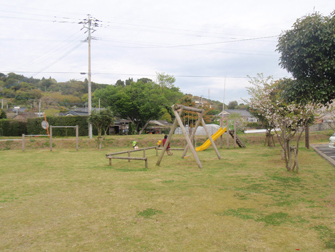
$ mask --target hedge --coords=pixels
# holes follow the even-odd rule
[[[62,116],[60,117],[47,117],[47,121],[49,125],[56,126],[74,126],[79,125],[79,136],[88,136],[88,124],[86,116]],[[29,118],[27,122],[27,130],[28,134],[36,135],[41,134],[46,134],[46,130],[42,128],[41,123],[45,119],[41,117],[39,118]],[[53,136],[75,136],[75,129],[71,128],[53,128],[53,133],[52,131]],[[98,133],[97,129],[93,126],[93,135],[97,135]]]
[[[15,120],[5,119],[0,119],[0,136],[22,136],[22,134],[27,134],[27,123],[25,122]]]
[[[27,122],[23,122],[15,120],[4,119],[0,119],[0,136],[22,136],[22,134],[31,135],[43,135],[48,134],[46,130],[42,128],[41,124],[44,120],[43,116],[38,118],[28,118]],[[88,125],[86,116],[65,116],[63,117],[47,117],[47,121],[49,125],[56,126],[74,126],[79,125],[79,136],[88,136]],[[75,129],[71,128],[53,128],[53,136],[75,136]],[[93,126],[93,135],[97,135],[98,133],[97,129]]]

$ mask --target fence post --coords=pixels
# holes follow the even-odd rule
[[[52,151],[52,125],[50,125],[50,151]]]
[[[78,152],[79,144],[79,127],[77,124],[75,130],[76,128],[76,149]]]
[[[25,134],[22,134],[22,150],[24,153],[25,149]]]
[[[234,148],[236,148],[236,120],[234,120]]]
[[[229,133],[230,135],[229,128],[229,120],[227,117],[226,122],[227,122],[226,126],[227,130],[226,129],[227,135],[227,149],[229,149]]]

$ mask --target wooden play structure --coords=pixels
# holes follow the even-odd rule
[[[182,155],[182,158],[184,158],[188,150],[189,149],[190,149],[195,160],[198,165],[198,166],[201,170],[203,168],[192,142],[191,139],[193,139],[196,131],[200,124],[201,123],[204,129],[209,140],[215,151],[218,158],[218,159],[222,159],[214,142],[214,141],[208,131],[206,125],[205,121],[203,119],[204,111],[205,110],[192,107],[188,107],[183,105],[179,105],[177,104],[172,106],[172,110],[173,110],[175,116],[175,120],[171,128],[170,132],[163,149],[156,164],[158,166],[159,166],[161,162],[166,151],[167,147],[171,140],[175,130],[177,127],[179,125],[185,137],[187,144]],[[187,111],[196,112],[198,115],[198,119],[195,125],[195,127],[190,137],[188,135],[182,121],[180,116],[182,115],[183,111]]]
[[[148,148],[143,148],[139,149],[124,151],[120,152],[110,153],[106,154],[106,158],[110,159],[109,160],[109,164],[111,167],[112,163],[112,159],[119,159],[128,160],[129,163],[130,161],[131,160],[141,160],[145,161],[145,168],[148,168],[147,158],[145,155],[145,151],[148,150],[152,149],[156,149],[156,156],[158,156],[158,148],[156,147],[146,147]],[[134,152],[138,152],[139,151],[143,151],[143,157],[132,157],[131,158],[130,153]],[[122,157],[116,155],[120,155],[121,154],[128,154],[128,157]]]

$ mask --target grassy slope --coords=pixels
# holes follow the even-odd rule
[[[29,251],[190,251],[297,251],[319,251],[335,248],[335,197],[333,193],[335,188],[334,167],[321,158],[312,150],[301,149],[299,154],[300,174],[287,173],[280,158],[280,147],[270,148],[259,145],[250,145],[245,149],[220,149],[222,159],[218,160],[213,149],[197,153],[205,169],[199,170],[193,158],[180,159],[181,152],[175,151],[172,157],[165,156],[160,167],[155,166],[157,159],[154,151],[146,151],[149,158],[149,169],[144,169],[144,161],[135,161],[113,160],[113,166],[109,166],[105,154],[109,152],[126,150],[130,148],[117,148],[100,151],[81,148],[79,152],[69,149],[56,149],[52,152],[41,149],[22,151],[21,150],[0,151],[0,250]],[[141,152],[132,156],[142,156]]]

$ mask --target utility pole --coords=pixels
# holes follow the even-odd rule
[[[83,20],[84,21],[79,22],[79,24],[83,24],[83,28],[82,29],[86,28],[88,30],[84,33],[88,32],[87,43],[88,41],[88,114],[90,117],[91,113],[91,107],[92,109],[91,100],[91,38],[92,40],[91,34],[96,31],[95,30],[94,27],[98,27],[99,26],[98,23],[100,21],[94,18],[92,18],[88,13],[88,18]],[[90,122],[88,125],[88,134],[90,139],[92,139],[92,125]]]

